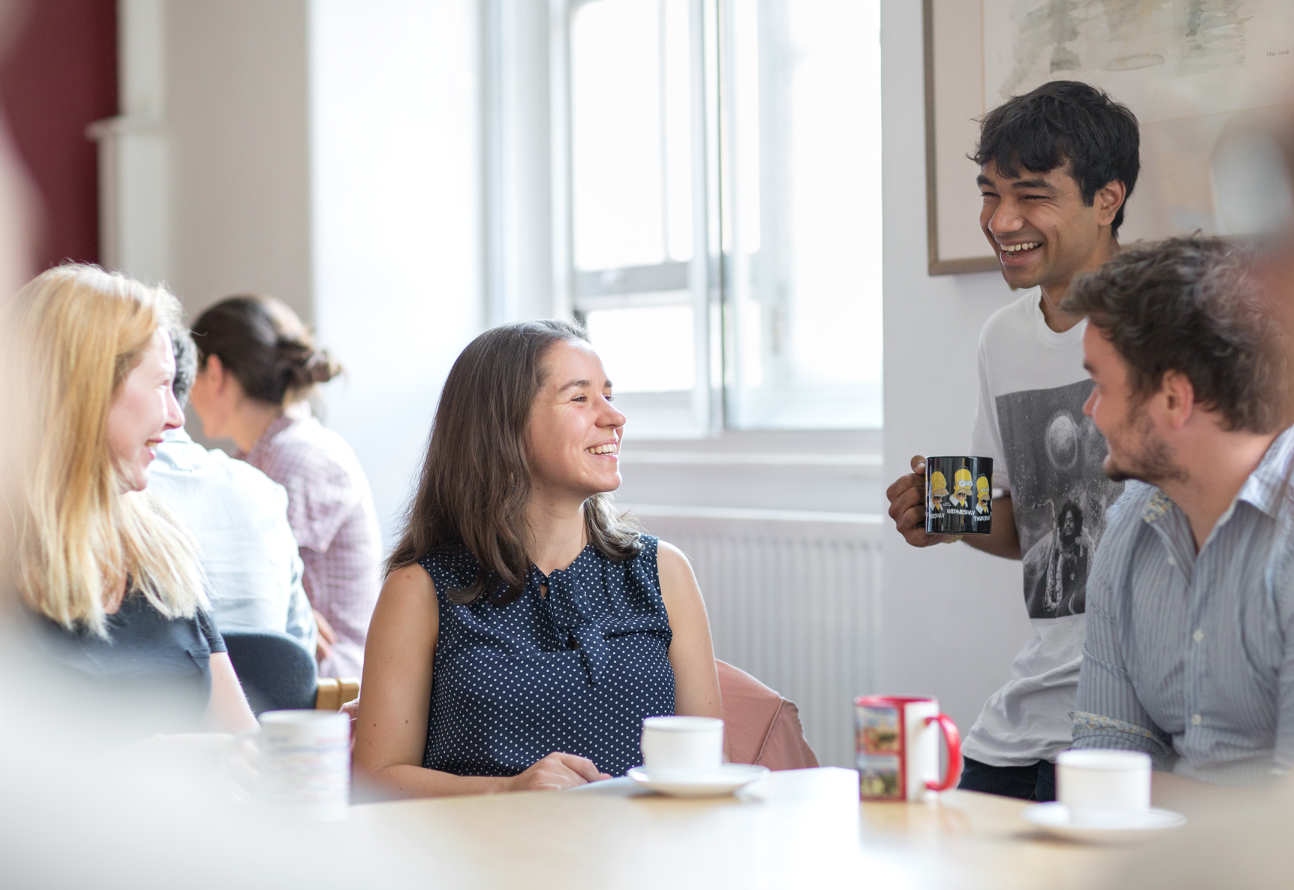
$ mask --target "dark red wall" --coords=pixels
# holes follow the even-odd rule
[[[118,114],[117,37],[117,0],[32,0],[19,15],[17,31],[0,65],[0,98],[15,142],[43,202],[43,230],[35,240],[37,270],[67,259],[95,262],[99,261],[98,188],[96,149],[85,133],[88,123]]]

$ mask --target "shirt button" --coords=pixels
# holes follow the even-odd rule
[[[1176,563],[1174,559],[1170,557],[1167,560],[1168,565],[1172,567],[1176,567]]]
[[[1201,724],[1202,720],[1201,715],[1197,713],[1192,715],[1191,720],[1192,724],[1197,726]]]
[[[1194,641],[1198,643],[1203,641],[1204,637],[1204,631],[1198,629],[1194,631],[1193,636]]]

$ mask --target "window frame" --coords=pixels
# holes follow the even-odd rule
[[[650,305],[692,305],[694,322],[693,348],[697,378],[693,391],[623,393],[618,396],[631,417],[645,412],[666,420],[659,433],[632,438],[645,449],[672,454],[679,447],[701,453],[765,451],[776,460],[788,452],[816,453],[824,442],[834,454],[857,453],[868,467],[879,452],[881,426],[840,428],[731,427],[726,394],[727,342],[736,328],[738,309],[725,303],[724,282],[733,274],[732,259],[719,256],[719,228],[725,209],[723,161],[730,148],[721,141],[732,138],[731,122],[722,120],[717,34],[732,0],[689,0],[692,71],[692,259],[611,269],[577,270],[574,266],[573,177],[570,38],[573,17],[582,6],[601,0],[548,0],[545,34],[536,25],[532,6],[519,12],[509,0],[484,0],[489,12],[483,19],[487,83],[496,79],[483,120],[491,201],[487,229],[487,317],[492,324],[545,314],[579,318],[590,311]],[[521,165],[516,157],[543,154],[551,172],[545,200],[516,208],[508,197],[518,181],[506,182],[508,172]],[[525,254],[527,233],[546,250],[550,263],[541,287],[518,276],[508,252]],[[528,83],[543,75],[548,111],[546,132],[521,104],[540,95]],[[544,66],[512,71],[520,43],[528,60],[542,55]],[[748,264],[768,262],[765,251],[741,259]],[[686,292],[679,300],[661,295],[670,290]]]
[[[693,350],[696,378],[684,412],[679,411],[680,392],[620,394],[623,404],[658,416],[663,439],[713,437],[724,431],[723,380],[713,359],[723,340],[715,320],[723,317],[717,263],[710,261],[712,225],[717,232],[718,197],[710,183],[718,181],[719,160],[716,141],[710,134],[717,131],[717,107],[706,68],[714,66],[713,54],[705,51],[706,38],[715,30],[719,4],[705,0],[689,0],[690,76],[692,258],[687,261],[666,259],[658,264],[581,271],[574,266],[574,188],[570,35],[575,17],[582,7],[601,0],[550,0],[553,13],[553,69],[560,79],[552,94],[552,126],[554,150],[554,256],[555,290],[567,312],[580,321],[588,311],[656,305],[691,305],[693,312]],[[660,296],[668,291],[687,295],[676,299]]]

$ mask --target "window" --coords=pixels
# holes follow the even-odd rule
[[[720,80],[721,186],[723,198],[720,225],[726,269],[721,296],[725,319],[725,422],[730,428],[860,428],[881,426],[881,213],[879,15],[876,2],[809,0],[732,0],[723,5],[729,20],[721,25],[720,58],[728,57]]]
[[[555,227],[570,309],[585,322],[639,435],[692,436],[731,429],[863,429],[881,426],[881,255],[879,11],[875,0],[572,0],[566,4],[555,59],[566,80],[554,92],[557,165],[565,174]]]

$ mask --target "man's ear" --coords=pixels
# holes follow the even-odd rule
[[[1093,205],[1097,212],[1100,223],[1107,226],[1111,225],[1118,211],[1126,199],[1127,191],[1125,184],[1119,180],[1112,180],[1096,191],[1093,200]]]
[[[1171,370],[1164,373],[1161,383],[1160,394],[1168,423],[1174,429],[1180,429],[1193,417],[1195,402],[1193,386],[1187,376],[1180,372]]]

